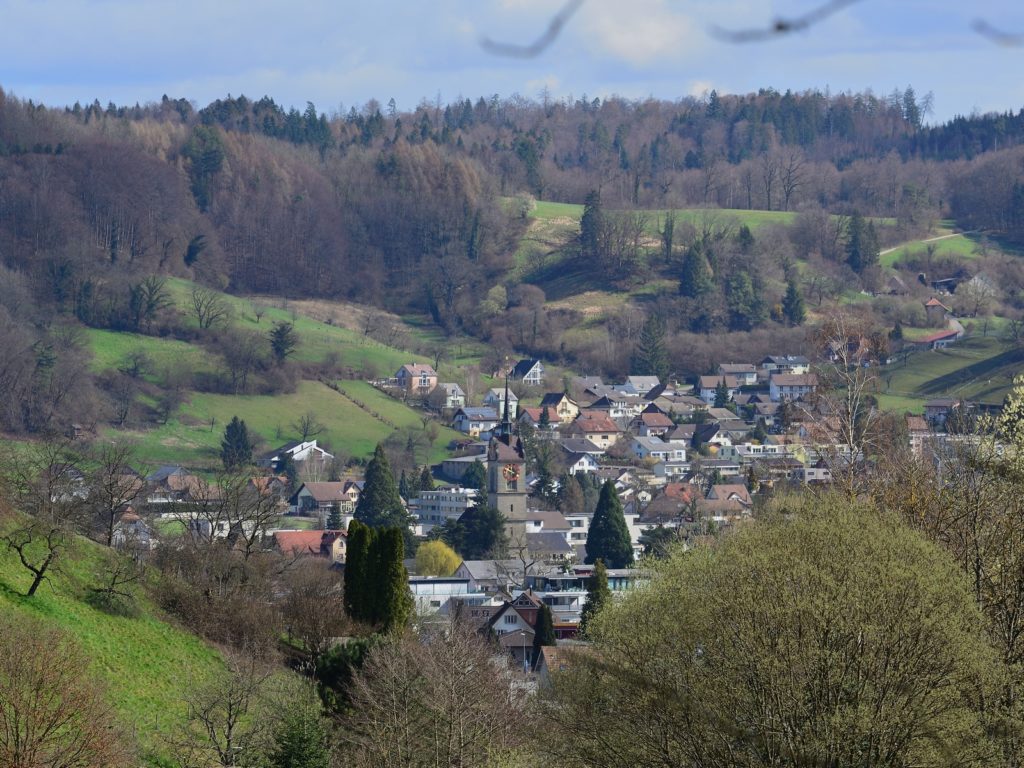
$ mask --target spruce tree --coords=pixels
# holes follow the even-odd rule
[[[550,426],[550,416],[548,406],[544,405],[542,409],[539,421],[539,425],[542,430],[547,430]]]
[[[343,521],[342,514],[340,509],[337,505],[333,505],[331,508],[327,518],[327,529],[333,531],[342,531]]]
[[[407,501],[408,501],[414,497],[411,491],[406,471],[403,468],[400,478],[398,487],[400,496]]]
[[[251,464],[252,460],[252,447],[245,422],[234,415],[231,422],[227,425],[221,445],[221,456],[223,464],[226,470],[233,470]]]
[[[666,381],[669,371],[669,358],[665,343],[666,328],[664,320],[660,316],[654,315],[647,319],[643,326],[633,355],[632,366],[633,372],[639,375],[654,375],[662,382]]]
[[[275,359],[279,363],[284,363],[288,356],[293,353],[298,344],[298,338],[295,332],[293,324],[285,321],[276,322],[269,335],[271,349]]]
[[[459,519],[464,527],[465,532],[461,554],[466,560],[476,560],[486,558],[500,559],[505,556],[508,544],[508,539],[505,527],[505,517],[499,510],[487,504],[485,497],[484,501],[467,510]]]
[[[803,296],[794,278],[790,278],[787,282],[787,289],[782,304],[784,317],[792,325],[801,325],[806,318],[806,313]]]
[[[429,467],[425,465],[420,473],[419,482],[419,491],[427,491],[434,490],[435,486],[433,476]]]
[[[711,269],[703,247],[699,241],[689,247],[684,256],[679,290],[681,295],[691,298],[697,298],[711,291],[713,287]]]
[[[368,621],[369,583],[370,554],[372,541],[374,537],[372,529],[357,520],[353,520],[349,525],[347,533],[343,602],[347,614],[355,621]]]
[[[878,263],[879,255],[879,243],[876,229],[873,222],[866,222],[859,213],[854,213],[848,222],[846,237],[846,249],[847,261],[852,270],[859,274],[863,273],[866,269]]]
[[[378,443],[373,456],[367,466],[364,486],[360,494],[354,518],[374,528],[392,526],[407,527],[409,517],[402,502],[400,494],[382,445]]]
[[[480,503],[487,498],[487,474],[484,462],[477,461],[472,463],[470,467],[463,476],[462,482],[464,488],[477,490],[477,503]]]
[[[581,256],[585,259],[597,259],[600,254],[600,233],[603,223],[603,213],[600,192],[592,190],[584,199],[584,208],[580,223],[580,244]]]
[[[586,601],[581,612],[579,631],[582,636],[586,637],[588,629],[593,618],[606,605],[610,602],[611,596],[607,578],[607,571],[603,561],[599,558],[595,563],[594,571],[588,580],[588,588]]]
[[[602,486],[598,504],[588,534],[586,563],[591,564],[600,559],[613,568],[625,568],[633,564],[633,550],[629,530],[624,517],[623,510],[614,482],[609,479]]]
[[[273,737],[273,744],[269,751],[267,764],[268,768],[329,768],[331,759],[328,735],[318,708],[305,707],[287,711],[279,722]]]
[[[539,608],[534,628],[535,632],[533,642],[532,667],[535,668],[539,659],[542,646],[555,646],[557,641],[554,629],[553,618],[550,607],[543,603]]]
[[[716,386],[714,398],[714,408],[723,408],[727,407],[730,401],[729,392],[724,376],[722,378]]]

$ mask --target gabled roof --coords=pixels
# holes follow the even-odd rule
[[[522,359],[517,362],[510,372],[510,378],[517,379],[522,379],[527,375],[537,366],[541,364],[540,359]]]
[[[564,515],[557,511],[539,510],[527,511],[526,520],[542,522],[544,530],[569,530],[570,526]]]
[[[925,308],[938,307],[948,312],[952,312],[953,311],[934,296],[924,303]]]
[[[572,453],[588,454],[593,455],[603,455],[606,451],[585,438],[563,438],[560,442],[563,449]]]
[[[645,411],[638,418],[645,426],[650,427],[659,428],[663,427],[671,429],[675,426],[674,422],[667,416],[659,411],[655,412]]]
[[[460,413],[470,420],[489,421],[498,421],[499,417],[498,413],[494,408],[486,407],[461,407],[455,413],[456,418]]]
[[[773,355],[769,355],[761,360],[761,365],[764,366],[767,364],[782,365],[809,365],[810,361],[807,357],[798,355],[787,355],[783,356]]]
[[[718,366],[718,370],[720,374],[733,375],[743,374],[748,375],[756,373],[756,367],[751,363],[723,363]]]
[[[708,376],[701,376],[699,379],[699,386],[700,390],[715,389],[724,381],[725,385],[728,389],[737,389],[740,385],[735,376],[727,375],[712,375]]]
[[[433,368],[429,364],[414,363],[410,364],[405,364],[400,368],[398,373],[405,371],[408,375],[413,376],[427,375],[436,377],[437,375]]]
[[[295,557],[301,555],[319,555],[325,548],[329,548],[338,538],[344,535],[341,531],[308,530],[304,531],[278,531],[274,533],[274,539],[277,549],[283,554]]]
[[[495,399],[500,402],[504,402],[505,392],[504,388],[498,387],[494,387],[489,389],[487,394],[484,396],[484,400]],[[508,392],[508,399],[510,403],[516,403],[519,399],[515,393],[510,390]]]
[[[437,385],[451,396],[465,396],[465,393],[458,383],[450,382],[442,383]]]
[[[727,500],[734,498],[744,505],[749,506],[753,503],[748,490],[745,485],[739,484],[714,484],[710,489],[708,495],[708,499]]]
[[[147,476],[146,480],[151,483],[159,483],[164,481],[171,476],[176,475],[183,476],[189,473],[183,468],[176,465],[162,465]]]
[[[555,531],[543,531],[536,533],[527,533],[526,538],[527,548],[531,553],[542,554],[573,554],[574,550],[562,534]]]
[[[302,485],[293,496],[295,499],[304,488],[312,498],[319,503],[338,501],[340,500],[347,484],[343,482],[307,482]]]
[[[961,331],[954,329],[949,329],[951,330],[940,331],[921,339],[916,340],[916,344],[930,344],[940,340],[956,338],[960,335]]]
[[[771,377],[771,382],[778,386],[818,386],[818,380],[817,375],[812,373],[805,374],[777,374]]]
[[[540,403],[540,408],[547,407],[551,408],[559,406],[563,401],[567,401],[571,404],[576,405],[574,401],[564,392],[552,392],[550,393],[545,393]]]
[[[606,416],[590,416],[578,418],[573,422],[573,426],[577,431],[585,433],[617,433],[621,431],[617,424],[611,419]]]

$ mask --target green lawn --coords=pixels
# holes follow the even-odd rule
[[[189,691],[217,672],[222,664],[218,654],[197,637],[164,620],[157,609],[144,596],[139,599],[141,615],[136,618],[113,617],[93,608],[82,599],[88,587],[96,583],[94,577],[107,551],[93,543],[81,540],[72,554],[62,559],[60,570],[30,598],[22,596],[30,582],[29,573],[18,564],[15,553],[0,549],[0,612],[18,617],[33,617],[71,634],[92,660],[94,670],[106,683],[111,701],[125,727],[134,732],[146,751],[150,762],[165,749],[164,738],[175,732],[185,715],[185,698]]]
[[[215,469],[219,464],[220,441],[226,424],[237,415],[261,442],[261,450],[269,450],[300,436],[290,425],[303,414],[311,410],[327,429],[317,439],[345,456],[368,458],[377,444],[395,431],[390,425],[372,415],[349,399],[318,382],[302,381],[294,393],[268,396],[237,396],[196,393],[169,424],[154,429],[120,432],[137,441],[140,456],[150,464],[175,463],[197,468]],[[418,413],[361,382],[346,381],[341,383],[343,389],[388,421],[400,427],[423,428]],[[441,427],[433,447],[423,459],[435,462],[442,460],[446,454],[444,447],[457,433]]]
[[[923,402],[936,397],[961,397],[987,403],[1000,403],[1012,384],[1013,376],[1020,372],[1024,361],[1024,349],[991,336],[968,338],[944,350],[919,350],[911,353],[905,363],[897,362],[880,370],[880,388],[883,395]]]
[[[178,340],[153,337],[136,334],[95,329],[85,329],[85,336],[93,353],[92,368],[97,372],[119,368],[128,355],[137,351],[144,352],[151,360],[156,371],[171,367],[184,367],[190,371],[205,370],[214,370],[217,364],[216,359],[201,346]]]
[[[882,266],[892,267],[898,262],[903,262],[910,256],[923,254],[930,245],[933,249],[936,258],[954,258],[958,260],[971,260],[977,258],[977,236],[969,234],[957,234],[957,235],[932,242],[916,241],[902,245],[891,251],[881,255],[879,261]],[[951,230],[939,230],[934,236],[939,236],[951,234]]]

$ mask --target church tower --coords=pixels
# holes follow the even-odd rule
[[[493,434],[488,447],[487,461],[488,467],[488,504],[502,513],[507,519],[523,520],[527,512],[526,464],[524,448],[520,438],[513,434],[509,413],[508,377],[506,374],[504,406],[502,422]]]

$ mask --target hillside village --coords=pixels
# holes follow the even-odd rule
[[[715,372],[687,383],[634,374],[612,384],[592,376],[566,377],[563,390],[553,387],[542,359],[524,358],[493,373],[502,383],[471,404],[458,383],[442,381],[429,363],[408,363],[373,386],[449,425],[465,437],[451,442],[447,459],[391,479],[401,491],[412,551],[419,542],[443,541],[484,506],[500,513],[501,536],[494,551],[469,553],[447,574],[420,574],[413,556],[405,561],[417,621],[459,616],[496,638],[527,673],[548,657],[533,652],[539,606],[549,608],[556,641],[577,642],[595,559],[588,550],[598,490],[613,489],[628,531],[631,564],[661,555],[671,542],[689,546],[750,522],[765,497],[810,486],[828,488],[842,475],[870,473],[872,457],[864,454],[870,436],[854,435],[844,420],[881,417],[869,401],[853,405],[864,412],[851,415],[846,395],[880,363],[865,338],[852,337],[824,345],[817,360],[795,354],[767,354],[756,360],[720,362]],[[166,535],[242,541],[244,547],[271,548],[288,557],[317,559],[345,571],[348,533],[367,481],[361,473],[328,480],[333,455],[313,438],[287,443],[252,459],[257,472],[245,476],[243,494],[250,500],[236,517],[225,511],[226,490],[214,479],[179,466],[161,466],[143,477],[124,467],[123,497],[110,544],[153,549]],[[944,397],[926,403],[923,416],[908,415],[885,424],[890,437],[924,461],[945,456],[946,440],[956,440],[979,411],[974,403]],[[645,578],[642,566],[608,567],[607,580],[614,594]],[[963,334],[962,326],[955,337],[937,337],[929,344],[949,344]],[[928,304],[948,312],[937,298]]]

